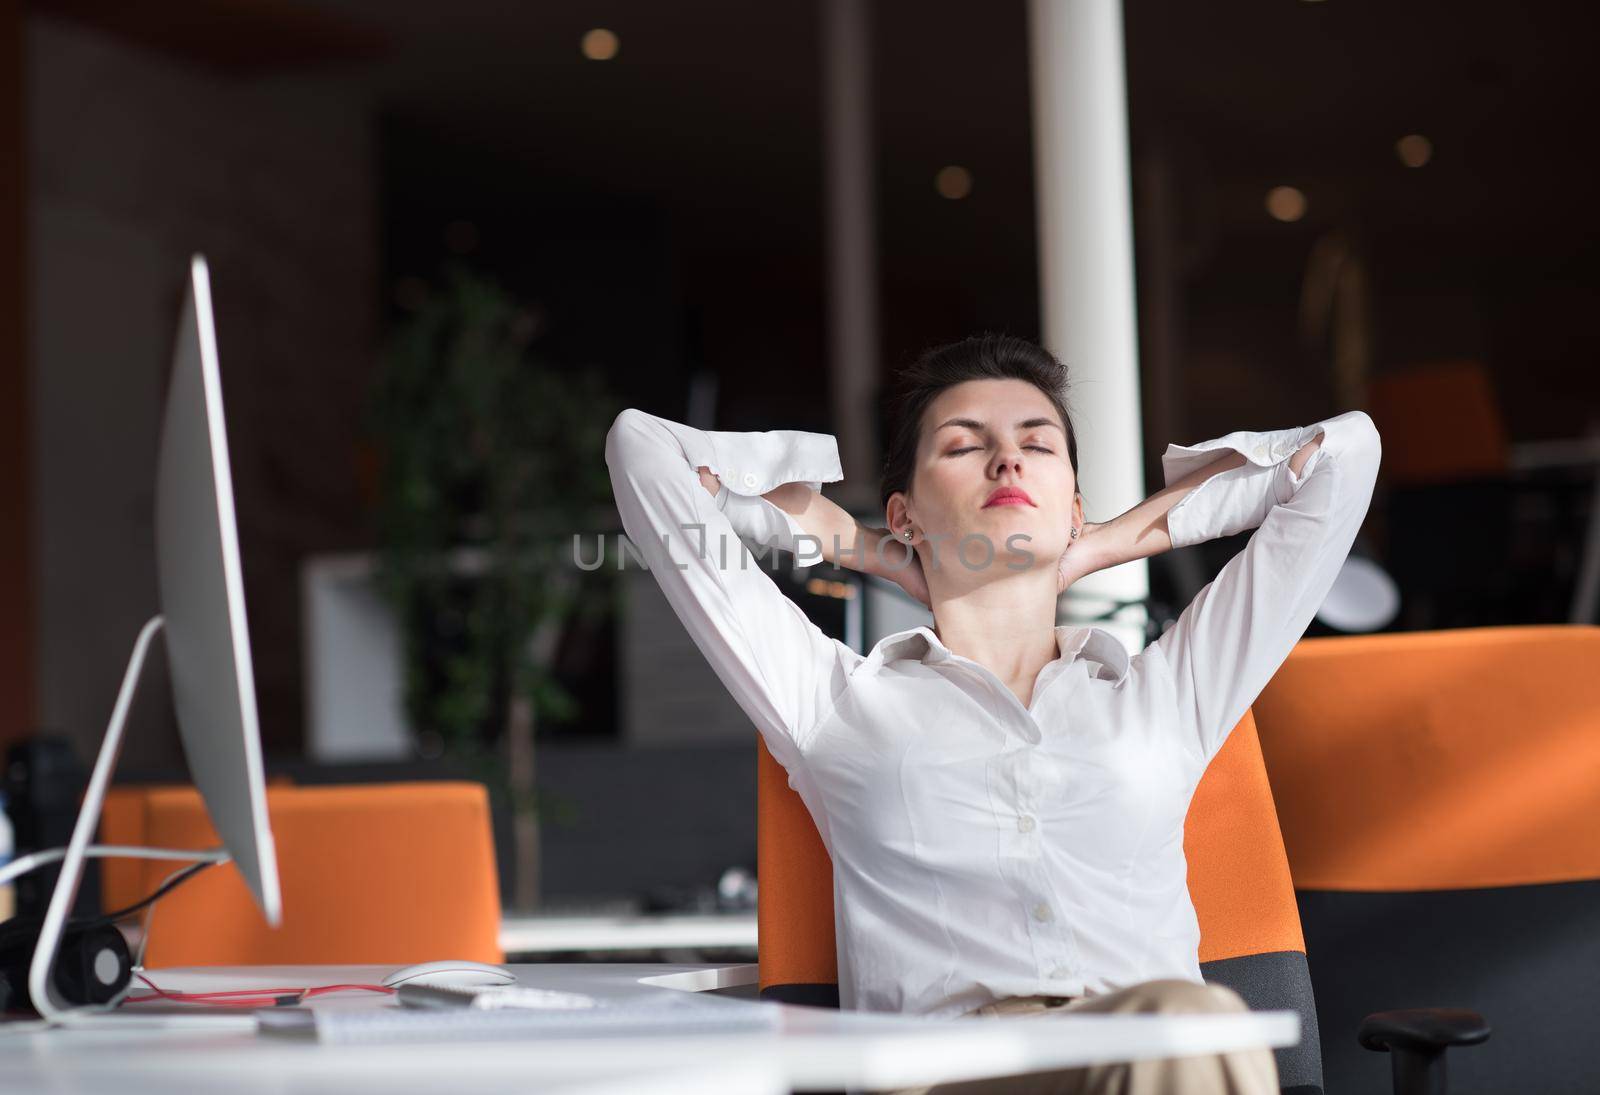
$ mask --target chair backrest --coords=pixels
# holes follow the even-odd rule
[[[1200,961],[1204,979],[1236,989],[1254,1009],[1293,1008],[1302,1014],[1301,1044],[1276,1051],[1282,1089],[1304,1095],[1322,1092],[1319,1040],[1305,951],[1288,865],[1252,715],[1248,711],[1209,766],[1189,806],[1184,846],[1189,865],[1189,887],[1201,928]],[[758,898],[760,993],[766,999],[838,1007],[837,968],[831,862],[802,799],[788,786],[787,774],[758,737]]]
[[[1452,1053],[1451,1091],[1581,1090],[1600,1074],[1600,1041],[1592,1037],[1593,1017],[1600,1009],[1600,797],[1600,626],[1542,624],[1308,639],[1299,643],[1254,704],[1306,935],[1322,1029],[1332,1032],[1325,1061],[1330,1089],[1371,1091],[1387,1084],[1388,1056],[1360,1050],[1353,1033],[1370,1012],[1413,1006],[1465,1007],[1482,1012],[1495,1029],[1488,1044]]]
[[[268,929],[232,865],[207,870],[162,899],[154,910],[146,956],[147,966],[278,964],[404,964],[448,957],[499,963],[499,894],[486,790],[475,783],[420,782],[344,786],[268,787],[267,803],[282,879],[284,918],[279,929]],[[103,841],[183,848],[215,847],[218,841],[198,793],[191,787],[118,787],[101,820]],[[104,875],[103,902],[109,911],[154,890],[175,867],[170,863],[140,861]]]
[[[1479,361],[1450,361],[1418,365],[1372,378],[1368,399],[1371,415],[1383,435],[1383,476],[1388,485],[1441,483],[1504,474],[1508,464],[1509,442],[1500,406],[1488,369]]]

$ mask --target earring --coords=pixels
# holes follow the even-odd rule
[[[1070,529],[1070,535],[1072,539],[1076,539],[1079,534],[1078,528],[1074,527]]]
[[[903,531],[902,536],[907,540],[912,539],[913,535],[913,529],[908,528]]]

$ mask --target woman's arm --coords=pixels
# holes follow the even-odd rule
[[[788,431],[745,433],[703,431],[631,408],[620,412],[607,435],[605,453],[618,511],[629,539],[691,637],[782,765],[789,769],[801,760],[811,738],[860,655],[820,631],[766,573],[771,563],[747,551],[725,509],[750,502],[758,508],[740,515],[759,520],[768,516],[758,494],[786,482],[817,483],[841,478],[836,443],[827,435]],[[709,496],[696,468],[709,468],[726,483],[719,498]],[[756,531],[773,538],[785,532],[769,520]]]
[[[1258,433],[1240,432],[1192,447],[1170,446],[1162,461],[1169,487],[1180,488],[1198,471],[1206,474],[1166,508],[1163,542],[1179,548],[1256,527],[1250,539],[1143,654],[1151,667],[1162,666],[1170,682],[1178,739],[1202,771],[1304,633],[1340,571],[1367,512],[1381,459],[1381,440],[1368,414],[1354,410],[1302,428]],[[1228,461],[1216,460],[1217,450],[1234,450]]]
[[[1244,466],[1248,461],[1242,453],[1233,451],[1207,465],[1190,472],[1121,515],[1106,523],[1086,523],[1078,539],[1063,555],[1061,567],[1063,589],[1086,575],[1130,561],[1160,554],[1173,548],[1167,517],[1169,511],[1194,488],[1219,473]],[[1296,477],[1300,476],[1306,463],[1320,446],[1321,435],[1299,448],[1289,459],[1289,469]]]
[[[806,483],[790,481],[758,496],[775,507],[777,516],[788,522],[788,532],[761,533],[762,524],[772,525],[771,515],[757,513],[758,499],[729,500],[737,508],[729,511],[730,520],[743,537],[793,552],[799,561],[823,561],[892,581],[925,606],[931,603],[920,562],[910,547],[894,539],[888,530],[863,523]],[[724,497],[722,481],[709,467],[697,468],[702,486],[713,498]]]

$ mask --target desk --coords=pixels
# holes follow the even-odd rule
[[[179,1090],[226,1090],[232,1095],[381,1090],[402,1093],[448,1090],[466,1095],[516,1090],[594,1095],[627,1092],[742,1093],[887,1088],[1079,1066],[1092,1063],[1295,1044],[1299,1037],[1299,1016],[1291,1011],[1192,1016],[1069,1016],[949,1021],[783,1006],[781,1030],[656,1038],[628,1037],[375,1046],[336,1046],[236,1033],[63,1030],[0,1035],[0,1069],[8,1092],[68,1093],[111,1090],[166,1095]],[[655,993],[749,986],[756,979],[755,965],[615,964],[513,965],[521,983],[626,1001]],[[149,977],[164,989],[192,992],[235,988],[374,982],[391,971],[391,967],[329,966],[321,967],[248,967],[150,971]],[[391,999],[352,994],[316,998],[314,1007],[393,1007]]]

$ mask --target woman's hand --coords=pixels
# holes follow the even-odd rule
[[[1058,562],[1058,594],[1065,592],[1071,585],[1081,578],[1102,568],[1104,564],[1098,557],[1099,542],[1094,536],[1104,528],[1103,524],[1086,522],[1080,529],[1079,536],[1071,541]]]

